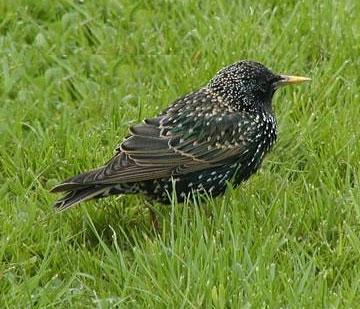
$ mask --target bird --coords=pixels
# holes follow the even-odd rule
[[[276,90],[283,86],[296,84],[311,80],[307,77],[276,74],[258,61],[242,60],[223,68],[204,86],[177,99],[167,108],[156,116],[130,127],[128,135],[116,148],[113,157],[101,167],[80,174],[66,180],[53,188],[51,192],[64,194],[53,206],[58,211],[62,211],[87,200],[106,197],[111,195],[142,194],[148,200],[168,204],[175,198],[181,203],[186,201],[194,194],[216,197],[224,194],[229,183],[235,188],[258,170],[265,156],[271,149],[277,138],[277,124],[272,105],[272,99]]]

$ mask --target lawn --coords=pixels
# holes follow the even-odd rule
[[[355,0],[331,1],[119,1],[111,0],[91,1],[1,0],[0,8],[0,307],[52,307],[211,308],[321,308],[354,308],[360,305],[360,191],[359,187],[360,133],[359,129],[360,109],[360,2]],[[279,126],[278,142],[258,173],[236,190],[229,187],[225,197],[187,204],[154,205],[161,228],[155,232],[150,223],[150,215],[142,196],[117,197],[89,202],[60,214],[53,213],[52,205],[58,196],[49,193],[50,188],[64,178],[102,164],[112,156],[115,147],[127,133],[128,126],[156,114],[176,98],[203,85],[221,68],[240,59],[256,59],[277,72],[312,77],[312,83],[280,90],[273,100]]]

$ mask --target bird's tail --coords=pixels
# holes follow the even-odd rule
[[[77,188],[66,190],[67,194],[59,200],[55,202],[54,207],[57,211],[62,211],[78,204],[79,203],[90,199],[103,197],[108,195],[111,188],[110,186],[104,186],[92,185],[90,186]]]
[[[99,172],[100,173],[104,168],[100,168],[95,170],[89,171],[71,178],[56,186],[50,191],[54,193],[63,192],[67,195],[55,202],[54,207],[57,211],[62,211],[79,203],[90,199],[104,197],[110,194],[110,192],[112,189],[113,185],[105,184],[94,184],[93,180]]]

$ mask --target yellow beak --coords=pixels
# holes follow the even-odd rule
[[[307,77],[298,76],[284,75],[280,75],[281,79],[276,83],[276,86],[277,88],[282,86],[296,84],[301,83],[306,81],[310,81],[311,79]]]

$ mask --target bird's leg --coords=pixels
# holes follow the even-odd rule
[[[145,204],[149,211],[150,219],[150,224],[154,229],[157,232],[159,232],[161,229],[158,219],[156,211],[153,206],[151,202],[147,201],[145,201]]]

